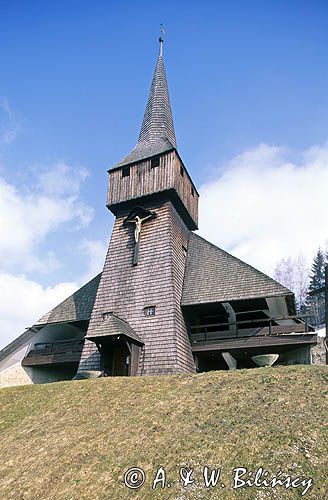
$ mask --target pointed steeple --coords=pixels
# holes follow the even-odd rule
[[[175,149],[177,147],[169,96],[168,87],[162,53],[162,38],[160,38],[160,51],[157,62],[152,82],[149,96],[144,116],[138,141],[138,144],[145,142],[156,144],[161,141],[168,140]]]
[[[161,36],[159,40],[160,44],[160,49],[158,58],[145,111],[137,144],[130,154],[126,157],[113,168],[115,168],[142,160],[165,152],[177,148],[176,140],[170,103],[165,69],[163,59],[163,37]]]

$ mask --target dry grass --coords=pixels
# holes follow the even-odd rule
[[[328,438],[327,433],[328,413],[327,409],[328,371],[326,367],[297,366],[209,373],[198,375],[103,379],[20,387],[0,390],[0,499],[119,500],[127,498],[148,499],[256,499],[267,498],[288,499],[301,498],[302,487],[293,490],[261,488],[249,488],[235,492],[232,488],[232,468],[245,465],[252,472],[261,466],[273,474],[280,470],[293,476],[302,476],[314,478],[314,486],[304,497],[319,500],[328,498],[327,463]],[[124,471],[133,466],[143,467],[147,475],[145,485],[138,490],[129,490],[123,483]],[[203,487],[201,467],[206,465],[223,468],[218,487],[208,490]],[[159,466],[164,466],[171,488],[151,490],[153,475]],[[181,466],[191,467],[198,482],[184,489],[179,482],[179,470]]]

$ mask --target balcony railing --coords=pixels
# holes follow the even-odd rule
[[[70,339],[54,342],[43,342],[35,343],[22,361],[22,365],[25,366],[42,365],[67,362],[75,362],[79,360],[84,344],[84,339]]]
[[[314,315],[293,315],[293,316],[273,318],[249,319],[235,322],[217,323],[211,323],[200,325],[194,325],[189,327],[189,335],[192,343],[213,341],[217,341],[222,339],[243,338],[253,336],[272,336],[308,333],[313,331],[313,327],[310,326],[308,320]],[[285,321],[292,320],[296,323],[288,324],[279,324],[280,321]]]

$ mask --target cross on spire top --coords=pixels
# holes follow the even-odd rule
[[[159,56],[163,56],[163,45],[165,38],[166,33],[165,32],[163,25],[162,23],[161,26],[160,31],[161,33],[159,39],[160,47]]]

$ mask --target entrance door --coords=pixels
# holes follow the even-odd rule
[[[106,343],[99,348],[101,355],[101,361],[102,371],[104,376],[111,376],[112,374],[113,360],[113,351],[111,345],[110,345]]]
[[[129,361],[129,353],[126,347],[127,346],[115,346],[113,350],[113,364],[112,375],[115,376],[128,376],[129,372],[129,363],[126,362]]]

